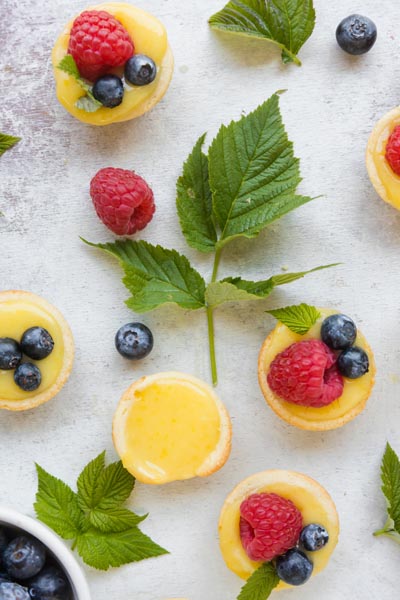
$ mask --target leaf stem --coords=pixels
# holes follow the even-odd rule
[[[209,347],[210,359],[212,379],[213,386],[216,386],[218,382],[218,378],[216,361],[214,333],[213,310],[209,305],[206,309],[207,315],[208,329]]]
[[[212,275],[211,282],[215,282],[217,277],[218,269],[221,257],[222,252],[222,248],[217,248],[215,254],[214,259],[214,263]]]

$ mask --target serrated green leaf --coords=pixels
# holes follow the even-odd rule
[[[217,236],[212,219],[212,198],[209,184],[208,161],[207,156],[202,152],[205,136],[204,134],[197,142],[183,167],[183,173],[177,182],[177,199],[176,203],[182,231],[189,245],[203,252],[211,252],[215,250]]]
[[[266,600],[279,583],[279,578],[276,572],[276,569],[272,563],[263,563],[250,577],[242,588],[237,600]]]
[[[77,550],[85,563],[97,569],[106,570],[111,567],[117,567],[127,563],[139,561],[147,558],[159,556],[168,553],[167,551],[155,543],[137,528],[133,528],[122,532],[114,533],[100,533],[97,531],[88,531],[79,536],[77,540]]]
[[[140,516],[124,508],[114,507],[110,507],[107,509],[93,508],[88,514],[88,518],[91,525],[99,530],[99,531],[108,533],[113,532],[121,532],[136,526],[140,523],[145,520],[148,515],[144,515]]]
[[[83,110],[86,112],[92,113],[98,111],[102,106],[102,104],[94,99],[92,96],[86,95],[87,96],[83,96],[76,101],[75,105],[78,109]]]
[[[267,40],[277,45],[282,51],[282,59],[284,63],[293,62],[301,66],[301,62],[296,55],[313,32],[315,24],[315,12],[312,0],[230,0],[222,10],[211,17],[209,21],[212,28],[224,31]]]
[[[388,514],[393,522],[394,529],[400,534],[400,462],[398,457],[388,442],[386,448],[383,458],[381,467],[382,489],[388,504]]]
[[[21,140],[21,138],[6,134],[0,132],[0,156],[2,156],[5,152],[11,148]]]
[[[299,172],[299,160],[294,157],[292,144],[288,139],[280,114],[278,94],[274,94],[271,98],[258,107],[255,111],[237,121],[221,127],[209,150],[209,167],[210,185],[213,195],[213,207],[215,218],[222,232],[216,247],[221,247],[228,241],[239,236],[253,238],[270,223],[311,200],[313,198],[296,195],[296,189],[301,180]]]
[[[77,481],[78,497],[79,506],[84,510],[89,510],[96,507],[99,503],[102,497],[102,490],[99,484],[100,477],[104,470],[105,466],[105,450],[100,455],[88,463],[79,476]]]
[[[96,508],[104,510],[111,509],[117,507],[128,499],[132,492],[135,484],[135,479],[123,466],[121,460],[110,464],[101,473],[98,481],[96,494],[100,497],[100,501],[96,504]]]
[[[303,303],[299,305],[294,305],[266,311],[277,319],[295,333],[301,335],[305,335],[317,321],[321,317],[321,313],[313,306]]]
[[[124,283],[133,296],[127,301],[127,305],[137,312],[143,312],[151,310],[165,303],[174,303],[186,309],[198,309],[205,306],[205,283],[203,278],[190,264],[187,258],[174,250],[166,249],[160,246],[155,246],[143,241],[136,242],[128,240],[105,244],[95,244],[82,240],[87,244],[109,252],[120,260],[125,272]]]
[[[90,113],[95,112],[103,106],[100,102],[95,99],[92,93],[92,88],[85,80],[81,78],[78,68],[74,59],[69,53],[58,63],[57,68],[74,78],[80,86],[87,94],[78,99],[75,104],[77,108]]]
[[[85,516],[79,507],[77,494],[74,493],[68,485],[48,473],[40,466],[36,465],[38,477],[38,489],[34,506],[38,519],[53,529],[59,535],[65,539],[75,539],[79,533]]]
[[[66,54],[62,60],[58,63],[57,68],[78,80],[81,78],[78,68],[74,59],[71,54]]]

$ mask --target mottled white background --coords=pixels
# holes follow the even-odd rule
[[[372,531],[383,524],[385,505],[379,489],[379,466],[386,439],[400,452],[399,351],[399,289],[400,215],[375,196],[364,167],[365,146],[372,126],[381,115],[399,103],[400,5],[392,0],[316,1],[318,20],[315,32],[301,52],[304,67],[282,66],[277,50],[267,44],[210,32],[206,19],[223,5],[222,0],[137,0],[140,6],[156,14],[167,26],[176,61],[176,73],[166,98],[151,113],[135,121],[98,129],[75,121],[55,100],[50,58],[51,47],[64,23],[87,6],[83,0],[1,0],[0,130],[22,136],[23,141],[0,159],[0,287],[32,290],[58,305],[70,322],[76,339],[76,362],[70,381],[56,399],[32,412],[0,414],[0,502],[31,514],[36,484],[34,461],[73,484],[81,467],[106,447],[109,459],[116,459],[110,435],[112,415],[122,391],[139,375],[170,369],[183,370],[209,380],[205,315],[171,307],[163,308],[142,317],[155,333],[155,351],[139,365],[128,364],[114,351],[113,336],[118,327],[135,316],[123,305],[127,293],[120,280],[121,272],[116,261],[80,243],[79,234],[95,242],[113,239],[94,213],[88,193],[89,180],[101,166],[133,168],[147,179],[154,189],[158,212],[142,238],[184,251],[207,278],[211,273],[210,258],[186,247],[175,212],[175,183],[184,160],[201,133],[209,131],[209,141],[221,124],[255,107],[278,89],[288,88],[281,102],[284,119],[302,165],[301,193],[325,197],[303,207],[268,228],[256,241],[237,241],[225,250],[220,275],[240,274],[249,278],[264,278],[281,271],[282,265],[296,271],[339,260],[343,265],[277,290],[267,301],[223,308],[215,313],[220,380],[218,391],[231,412],[234,432],[232,456],[223,470],[209,479],[152,487],[138,484],[129,506],[151,514],[142,528],[171,551],[170,555],[103,573],[85,567],[94,599],[158,600],[180,595],[195,600],[235,600],[242,582],[226,568],[219,552],[216,528],[219,511],[227,492],[245,476],[272,467],[300,470],[322,482],[332,494],[340,514],[342,531],[339,545],[326,571],[302,588],[280,594],[285,599],[395,600],[400,584],[400,548],[391,540],[372,538]],[[379,376],[365,413],[344,428],[323,434],[302,432],[281,422],[266,406],[258,387],[255,369],[259,347],[274,323],[264,309],[301,301],[334,307],[354,316],[375,349]],[[337,48],[334,33],[339,20],[357,10],[375,19],[379,38],[372,52],[360,58],[348,57]]]

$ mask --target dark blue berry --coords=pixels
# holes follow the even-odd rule
[[[20,362],[22,358],[22,354],[21,349],[17,341],[11,338],[0,338],[0,370],[11,370],[16,368]]]
[[[31,600],[27,589],[16,583],[10,582],[2,582],[0,585],[0,600]]]
[[[342,314],[333,314],[324,320],[321,327],[321,338],[324,343],[334,350],[339,350],[347,348],[353,345],[356,339],[357,333],[357,329],[355,324],[352,319]]]
[[[336,38],[339,45],[345,52],[354,55],[359,55],[367,52],[374,46],[377,36],[377,29],[375,24],[367,17],[357,14],[353,14],[342,20],[338,26],[336,32]]]
[[[69,600],[71,597],[71,588],[67,579],[60,569],[53,566],[47,566],[37,576],[30,581],[29,588],[29,592],[32,599],[39,600]]]
[[[0,557],[6,547],[8,543],[8,537],[4,529],[0,528]]]
[[[93,87],[92,92],[96,100],[106,107],[113,108],[121,104],[123,99],[124,89],[122,80],[117,75],[105,75],[97,79]]]
[[[369,359],[367,354],[361,347],[354,346],[343,351],[339,356],[337,360],[337,366],[340,373],[345,377],[352,379],[356,379],[361,377],[369,371]]]
[[[41,373],[39,368],[35,365],[31,363],[25,362],[27,363],[21,363],[17,368],[14,373],[14,380],[17,385],[23,390],[28,392],[36,390],[40,386],[41,382]]]
[[[127,81],[131,84],[137,86],[142,86],[147,85],[154,81],[157,73],[156,63],[148,56],[141,54],[135,54],[125,63],[124,74]]]
[[[278,557],[276,561],[276,567],[278,576],[281,580],[290,585],[296,586],[304,584],[311,576],[313,569],[313,564],[304,553],[296,549],[291,549],[283,555]]]
[[[141,359],[147,356],[151,351],[153,347],[153,336],[149,328],[145,325],[141,323],[129,323],[122,326],[118,331],[115,337],[115,345],[118,352],[124,357],[133,360]]]
[[[320,525],[316,524],[310,524],[303,528],[301,532],[299,540],[301,546],[307,551],[313,552],[321,549],[328,543],[329,539],[329,535],[326,529]]]
[[[12,577],[19,580],[24,580],[33,577],[39,573],[44,566],[46,559],[46,553],[45,546],[35,538],[26,535],[22,535],[13,539],[7,546],[3,554],[3,563],[8,574]]]
[[[48,331],[41,327],[36,326],[30,328],[24,332],[20,343],[23,353],[33,360],[41,360],[50,355],[54,347],[54,343],[53,339]]]

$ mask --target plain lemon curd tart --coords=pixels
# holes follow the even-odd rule
[[[338,541],[339,531],[339,519],[334,503],[327,491],[318,483],[306,475],[286,470],[268,470],[249,477],[240,483],[227,497],[221,511],[219,523],[220,548],[227,567],[243,579],[247,579],[265,562],[270,562],[277,566],[277,572],[287,579],[293,578],[293,585],[299,585],[325,568]],[[293,560],[293,554],[300,554],[300,558],[310,565],[301,582],[298,578],[299,572],[283,569],[284,561]],[[281,579],[276,589],[282,589],[292,586]]]
[[[231,426],[229,416],[224,406],[210,386],[195,377],[178,372],[165,372],[143,377],[133,383],[122,396],[113,420],[113,434],[114,444],[125,468],[141,482],[152,484],[161,484],[177,480],[183,480],[197,476],[208,476],[222,467],[229,456],[231,444]]]
[[[94,125],[105,125],[128,120],[138,117],[151,109],[161,100],[168,88],[172,77],[174,61],[171,49],[169,45],[166,30],[159,20],[152,15],[130,4],[122,2],[110,2],[89,7],[87,11],[104,11],[115,18],[126,30],[133,42],[135,54],[150,57],[156,67],[156,77],[147,85],[132,85],[125,79],[123,101],[118,105],[113,107],[103,106],[94,112],[88,112],[76,106],[76,102],[83,96],[82,86],[78,82],[74,76],[57,67],[67,54],[69,49],[70,35],[74,20],[68,23],[54,45],[52,53],[52,60],[58,100],[71,115],[84,122]],[[110,68],[107,72],[122,77],[123,68]]]
[[[74,355],[74,345],[71,330],[61,313],[52,305],[41,297],[27,291],[0,291],[0,408],[19,411],[33,408],[53,398],[62,388],[69,376],[72,367]]]
[[[319,308],[320,317],[304,336],[296,333],[280,322],[265,340],[260,350],[258,364],[258,375],[260,387],[268,404],[277,415],[290,424],[306,430],[328,430],[340,427],[354,418],[364,409],[374,384],[376,370],[373,353],[365,337],[355,326],[351,319],[332,310]],[[348,327],[351,323],[353,337],[347,349],[342,351],[343,357],[338,350],[332,350],[321,341],[321,330],[332,318],[338,320],[342,319],[342,327]],[[311,399],[297,398],[310,375],[315,378],[321,377],[321,389],[324,395],[317,398],[315,389],[311,390],[314,395]],[[294,399],[284,397],[276,391],[280,386],[273,386],[271,377],[275,362],[279,360],[282,357],[279,373],[284,380],[279,382],[284,390],[292,385],[294,391]],[[302,357],[307,365],[304,369],[315,369],[306,373],[301,373],[302,363],[296,364],[296,348],[304,347],[307,351],[306,345],[310,346],[310,354]],[[321,361],[321,349],[327,353],[326,364],[313,365],[314,356]]]

